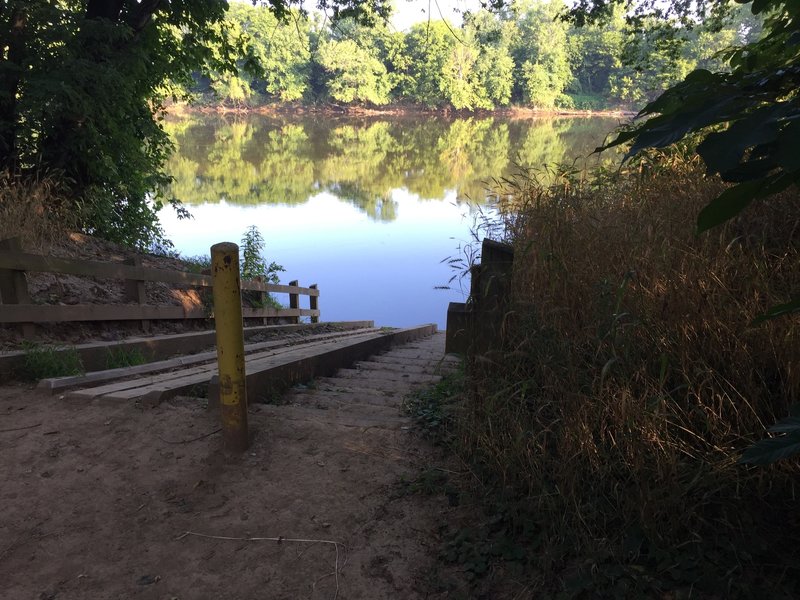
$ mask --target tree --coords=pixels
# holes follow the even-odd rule
[[[54,3],[38,0],[6,3],[0,21],[0,38],[13,40],[13,50],[3,64],[0,85],[2,134],[0,168],[22,174],[42,168],[60,173],[69,184],[85,230],[130,244],[149,244],[157,232],[155,211],[163,199],[158,193],[169,179],[160,168],[169,151],[170,143],[158,120],[164,99],[176,90],[168,81],[185,81],[192,68],[199,65],[225,71],[231,66],[226,56],[216,60],[208,48],[224,43],[235,49],[236,42],[215,26],[223,18],[225,3],[214,0],[185,3],[99,1]],[[155,192],[155,204],[148,199]]]
[[[784,190],[800,181],[800,81],[800,6],[779,0],[763,0],[752,5],[753,15],[769,11],[763,36],[758,40],[733,49],[728,53],[730,72],[712,72],[705,69],[696,69],[644,108],[638,116],[649,118],[630,130],[621,133],[608,147],[630,142],[629,156],[647,148],[658,148],[670,145],[690,134],[699,134],[703,140],[696,149],[710,172],[733,184],[703,210],[698,219],[698,231],[704,231],[733,217],[751,204]]]
[[[559,104],[562,95],[572,78],[567,43],[567,25],[556,17],[565,9],[562,0],[551,0],[545,3],[522,2],[514,8],[521,16],[512,52],[518,69],[519,95],[523,102],[542,108],[551,108]]]
[[[250,71],[252,76],[251,84],[254,91],[264,94],[270,98],[286,102],[300,99],[307,93],[309,84],[311,55],[310,48],[310,27],[308,19],[297,10],[292,10],[286,20],[280,20],[270,11],[240,3],[230,5],[226,20],[240,27],[246,35],[245,48],[246,60],[240,61],[240,70]]]
[[[366,102],[379,105],[388,103],[391,83],[384,65],[369,49],[351,39],[329,40],[321,43],[318,53],[318,62],[329,75],[328,88],[331,97],[338,101],[346,103],[357,102]]]
[[[188,86],[192,72],[236,73],[235,59],[243,53],[244,38],[234,36],[222,25],[227,7],[225,0],[194,0],[190,2],[167,2],[163,0],[8,0],[0,5],[0,32],[4,59],[0,64],[0,170],[27,177],[44,170],[59,173],[70,188],[85,231],[133,245],[146,246],[158,237],[156,211],[167,199],[164,191],[170,178],[162,171],[171,144],[160,123],[165,99],[183,94],[181,86]],[[391,9],[387,0],[319,0],[318,6],[337,18],[350,16],[365,20],[385,18]],[[278,18],[288,18],[293,0],[269,0],[268,7]]]
[[[507,105],[510,101],[513,89],[513,78],[514,62],[510,52],[510,46],[512,30],[509,23],[486,11],[482,10],[470,16],[465,22],[464,31],[466,37],[472,40],[478,49],[478,57],[475,65],[475,69],[480,88],[479,94],[490,107],[497,105]]]
[[[441,106],[447,101],[441,86],[442,75],[456,41],[450,25],[444,21],[438,20],[414,25],[406,37],[406,54],[408,58],[408,75],[401,88],[406,96],[427,106]]]

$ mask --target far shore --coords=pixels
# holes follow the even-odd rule
[[[186,114],[233,115],[288,115],[319,114],[333,117],[350,116],[391,116],[436,115],[446,117],[479,116],[501,116],[513,119],[524,119],[566,117],[610,117],[631,118],[638,113],[624,108],[599,110],[555,109],[544,109],[516,106],[504,107],[491,110],[456,110],[448,107],[440,108],[430,108],[417,105],[399,104],[388,105],[380,107],[340,105],[331,103],[315,104],[286,103],[282,104],[248,105],[233,106],[221,104],[206,104],[170,103],[166,108],[168,114],[174,116]]]

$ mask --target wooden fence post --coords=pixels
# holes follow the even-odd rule
[[[219,400],[221,412],[224,443],[227,449],[236,452],[244,452],[249,445],[245,364],[244,353],[241,287],[239,276],[239,250],[237,245],[232,243],[219,243],[211,247],[214,308],[214,315],[219,373]]]
[[[289,296],[290,309],[299,309],[299,294],[295,293],[290,293]],[[289,285],[299,287],[299,280],[289,281]],[[294,318],[294,322],[299,323],[300,319],[299,315]]]
[[[3,304],[31,304],[25,272],[11,269],[0,269],[0,298]],[[0,251],[18,252],[22,251],[21,243],[19,237],[15,237],[0,241]],[[33,323],[20,323],[19,329],[23,337],[27,339],[32,339],[35,335],[35,327]]]
[[[145,284],[144,280],[128,279],[124,279],[125,293],[125,297],[128,302],[136,303],[141,306],[147,303]],[[142,267],[142,261],[139,256],[125,260],[123,264],[136,267]],[[141,322],[142,331],[146,332],[150,332],[150,320],[143,319]]]
[[[310,310],[319,310],[318,300],[318,296],[313,295],[309,296]],[[311,316],[311,323],[319,323],[319,316]],[[315,283],[309,286],[312,290],[318,290],[318,284]]]
[[[263,311],[267,306],[267,301],[270,293],[264,291],[260,291],[259,294],[260,307]],[[265,316],[262,319],[262,325],[269,325],[269,317]],[[259,276],[255,279],[263,284],[267,283],[263,276]]]

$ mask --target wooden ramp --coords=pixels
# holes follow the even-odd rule
[[[253,402],[274,400],[275,395],[295,383],[308,380],[316,376],[330,374],[336,370],[395,344],[431,335],[437,330],[434,324],[414,328],[395,330],[364,328],[307,336],[299,340],[273,340],[245,345],[248,398]],[[210,404],[214,403],[218,395],[216,384],[217,367],[215,350],[166,360],[133,367],[95,372],[81,376],[50,379],[40,382],[40,388],[51,393],[60,393],[71,399],[118,402],[139,401],[146,405],[154,405],[166,399],[179,395],[208,395]]]
[[[292,389],[283,399],[289,406],[267,407],[263,410],[273,410],[284,418],[296,420],[309,420],[322,423],[347,427],[396,429],[411,425],[411,418],[401,415],[402,400],[410,393],[438,382],[443,375],[453,371],[459,362],[455,356],[445,356],[445,333],[438,333],[422,339],[397,346],[367,360],[356,363],[352,368],[339,370],[334,376],[314,379],[312,386],[299,386]]]

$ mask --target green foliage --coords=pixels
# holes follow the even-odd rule
[[[247,40],[265,41],[263,23],[254,23],[252,37],[223,19],[229,3],[224,0],[200,0],[192,2],[168,2],[125,0],[50,2],[46,0],[10,0],[0,11],[0,36],[4,55],[0,67],[0,170],[25,177],[42,173],[56,175],[70,188],[71,210],[83,231],[142,249],[163,241],[156,213],[167,202],[185,216],[177,199],[165,193],[170,178],[162,168],[172,146],[162,127],[164,102],[170,99],[186,98],[194,75],[218,74],[213,86],[222,97],[237,104],[247,99],[252,85],[263,85],[264,90],[286,99],[297,98],[303,91],[303,57],[284,35],[272,40],[277,43],[287,42],[284,50],[296,58],[289,60],[270,45],[263,54]],[[351,17],[367,24],[387,17],[390,5],[384,0],[321,0],[317,5],[330,10],[334,19]],[[268,57],[276,61],[254,70],[260,79],[253,82],[237,73],[238,57],[247,68]],[[269,9],[280,18],[289,18],[294,0],[269,1]]]
[[[406,52],[409,58],[408,73],[408,78],[401,89],[404,95],[427,106],[437,106],[445,104],[446,98],[441,88],[441,79],[451,52],[456,44],[456,40],[448,23],[438,20],[434,20],[424,24],[415,24],[405,38]]]
[[[140,349],[136,348],[125,348],[123,345],[118,347],[109,347],[106,358],[106,368],[111,369],[135,366],[143,364],[148,361]]]
[[[343,40],[329,40],[322,43],[318,51],[318,60],[328,77],[327,87],[332,98],[340,102],[349,103],[358,102],[379,105],[388,103],[391,84],[386,67],[370,50],[350,39]]]
[[[796,405],[789,408],[792,415],[784,419],[769,428],[769,432],[781,435],[760,441],[746,449],[739,461],[743,464],[766,465],[800,454],[800,408]]]
[[[574,106],[566,96],[587,94],[604,98],[604,107],[622,104],[637,106],[652,98],[694,68],[719,64],[719,52],[759,28],[758,22],[746,19],[740,10],[727,22],[690,27],[684,22],[663,23],[653,18],[627,23],[624,10],[614,9],[604,26],[575,27],[557,18],[567,10],[564,0],[524,1],[509,3],[505,10],[493,13],[485,10],[465,14],[462,28],[439,19],[417,24],[407,33],[390,31],[385,23],[377,22],[367,26],[350,17],[331,24],[310,20],[300,11],[289,11],[286,21],[275,18],[270,11],[240,3],[232,4],[224,24],[229,36],[241,38],[242,57],[236,62],[239,72],[212,72],[211,87],[221,101],[236,104],[261,101],[330,100],[338,103],[383,105],[392,100],[409,101],[432,107],[450,106],[460,110],[490,109],[513,102],[549,109]],[[199,79],[194,91],[206,91]],[[215,56],[224,56],[224,48],[213,51]]]
[[[644,149],[666,147],[689,135],[700,133],[703,139],[696,149],[710,172],[733,184],[703,209],[698,218],[698,231],[705,231],[735,216],[754,202],[761,201],[800,182],[800,136],[800,97],[797,93],[797,74],[800,67],[800,44],[795,43],[800,34],[800,9],[792,5],[769,1],[752,5],[753,14],[770,11],[763,37],[728,53],[731,73],[713,72],[703,69],[695,70],[644,108],[639,116],[651,117],[631,130],[622,132],[607,147],[631,142],[629,157]]]
[[[0,38],[12,41],[0,72],[0,168],[19,173],[43,170],[59,173],[70,186],[74,210],[84,231],[127,244],[146,247],[161,237],[155,212],[169,199],[162,194],[169,179],[161,168],[171,146],[160,124],[163,99],[179,91],[166,82],[186,82],[191,69],[204,68],[212,62],[209,46],[225,43],[233,49],[237,43],[213,26],[223,18],[225,3],[218,0],[184,4],[121,2],[81,2],[55,3],[39,0],[32,2],[9,2],[0,15]],[[228,62],[225,57],[212,61],[223,72]]]
[[[211,85],[216,96],[224,103],[230,103],[235,106],[239,106],[251,97],[252,93],[249,81],[237,75],[230,73],[225,73],[215,76]]]
[[[74,347],[62,347],[46,346],[34,343],[26,342],[23,346],[24,356],[21,376],[26,379],[33,380],[39,380],[45,378],[78,375],[85,373],[79,353]]]
[[[249,87],[256,92],[265,94],[268,98],[287,102],[301,99],[308,90],[310,71],[310,25],[307,17],[293,9],[287,20],[279,19],[269,11],[261,7],[249,6],[243,3],[231,3],[225,22],[234,27],[239,26],[245,35],[245,46],[246,58],[241,61],[242,68],[250,74]]]
[[[562,0],[552,0],[545,3],[524,3],[520,5],[521,15],[515,40],[513,52],[519,69],[522,97],[526,103],[542,108],[554,108],[557,99],[564,91],[572,79],[567,42],[567,25],[555,17],[565,8]]]
[[[278,273],[285,271],[284,267],[272,261],[268,265],[263,257],[263,252],[265,244],[263,237],[258,229],[256,225],[251,225],[245,232],[241,241],[241,246],[240,275],[242,280],[252,280],[260,277],[265,282],[279,284],[279,277]]]
[[[183,262],[187,265],[189,271],[195,273],[202,273],[203,271],[211,269],[211,259],[210,255],[198,255],[196,256],[180,257]]]
[[[488,117],[450,120],[434,116],[418,119],[321,122],[313,117],[276,118],[253,115],[241,120],[211,119],[166,122],[169,131],[174,133],[177,151],[167,165],[175,178],[170,192],[185,199],[188,205],[221,202],[243,206],[262,204],[302,204],[322,189],[376,220],[389,221],[397,217],[391,190],[403,187],[425,199],[442,198],[446,190],[456,190],[460,197],[483,198],[487,194],[484,182],[508,172],[513,164],[532,166],[561,161],[570,148],[578,147],[587,154],[597,139],[616,124],[616,119],[594,120],[567,118],[509,122]],[[610,154],[601,160],[612,162]]]
[[[630,143],[629,157],[649,148],[665,148],[689,136],[701,138],[695,150],[706,165],[708,174],[717,176],[731,185],[701,209],[697,218],[697,229],[700,234],[738,216],[751,205],[761,203],[790,188],[797,189],[800,178],[800,95],[797,91],[800,77],[800,5],[780,0],[754,0],[751,5],[752,15],[766,14],[763,32],[758,39],[726,51],[730,72],[712,72],[706,69],[694,70],[644,108],[639,115],[648,119],[618,136],[604,148]],[[744,453],[742,462],[763,464],[798,453],[796,431],[782,437],[763,440]],[[797,312],[800,300],[796,299],[774,308],[757,321]]]
[[[464,388],[465,376],[462,368],[445,376],[433,386],[418,391],[411,394],[404,399],[403,406],[404,413],[414,418],[416,424],[424,436],[437,444],[449,445],[453,441],[456,405],[460,399]]]

